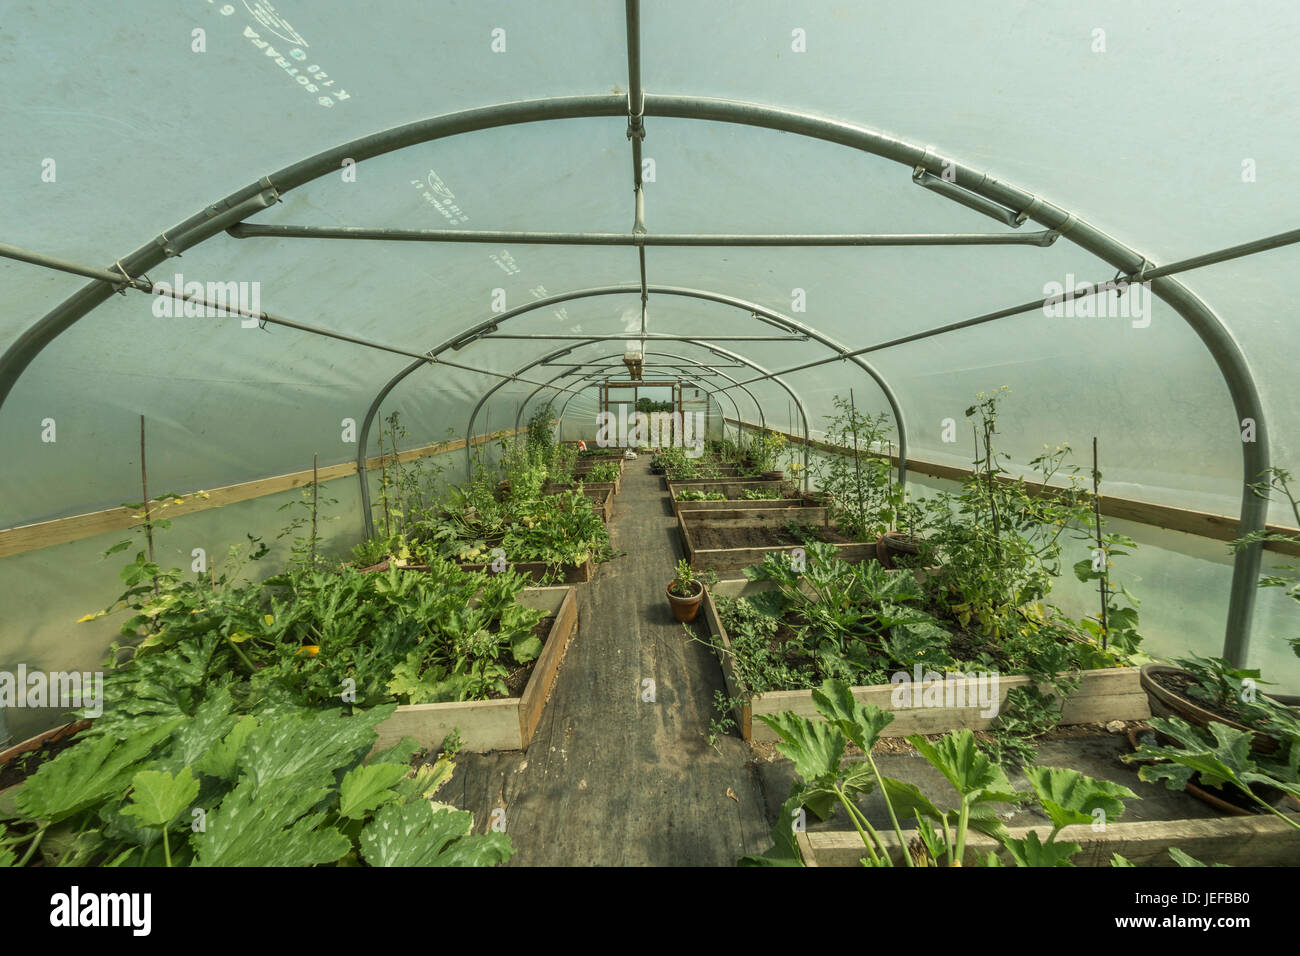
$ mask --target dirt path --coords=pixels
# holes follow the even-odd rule
[[[763,795],[746,746],[734,735],[721,738],[715,751],[707,741],[714,691],[723,687],[716,658],[674,621],[663,591],[682,552],[667,493],[644,457],[628,463],[610,527],[614,547],[627,553],[600,567],[592,581],[578,586],[579,625],[528,753],[462,754],[454,777],[440,797],[475,813],[476,831],[486,830],[494,810],[501,809],[517,853],[510,865],[733,865],[740,854],[761,852],[770,845]]]

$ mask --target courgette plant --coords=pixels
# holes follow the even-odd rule
[[[921,756],[944,776],[956,795],[956,806],[943,810],[914,785],[881,775],[871,751],[894,715],[855,699],[847,682],[828,681],[812,694],[819,721],[791,713],[757,716],[782,738],[776,749],[793,761],[797,779],[772,831],[775,846],[764,855],[742,857],[741,865],[803,865],[795,834],[802,807],[827,820],[837,806],[843,810],[861,838],[866,854],[863,866],[895,866],[893,855],[854,798],[874,791],[881,793],[904,866],[963,866],[967,859],[967,838],[972,829],[996,838],[1017,866],[1070,866],[1070,857],[1082,848],[1074,842],[1058,842],[1057,835],[1067,825],[1094,822],[1099,809],[1110,822],[1123,815],[1123,800],[1137,797],[1129,788],[1067,769],[1035,768],[1028,771],[1032,792],[1017,792],[1001,769],[979,750],[970,729],[950,733],[933,742],[915,733],[907,738]],[[1035,798],[1053,824],[1045,842],[1032,830],[1023,838],[1013,838],[994,810],[996,804],[1018,804]],[[910,843],[900,825],[900,815],[915,820],[915,842]],[[852,743],[865,755],[861,761],[845,761],[846,744]],[[976,862],[987,867],[1003,865],[992,850]]]
[[[1161,762],[1139,767],[1139,778],[1149,782],[1164,780],[1168,789],[1183,790],[1194,777],[1204,785],[1217,788],[1226,786],[1243,795],[1262,810],[1277,817],[1294,829],[1300,830],[1300,821],[1292,814],[1282,813],[1257,792],[1258,787],[1270,787],[1300,799],[1300,719],[1281,709],[1271,727],[1282,742],[1273,755],[1267,756],[1251,751],[1253,734],[1213,720],[1207,732],[1179,718],[1151,717],[1150,725],[1171,742],[1166,745],[1143,744],[1135,753],[1123,757],[1126,763],[1153,759]]]
[[[163,694],[191,701],[181,712],[138,715],[128,723],[96,721],[77,743],[43,765],[17,790],[16,810],[0,829],[0,866],[35,864],[66,866],[417,866],[490,865],[507,860],[514,852],[505,833],[472,834],[473,815],[430,799],[453,772],[450,757],[412,769],[417,746],[410,738],[367,759],[377,737],[373,728],[393,713],[392,705],[346,715],[337,710],[309,710],[278,702],[241,715],[225,684],[196,684],[194,675],[176,671]]]

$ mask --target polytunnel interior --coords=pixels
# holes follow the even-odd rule
[[[563,5],[390,3],[362,9],[343,2],[190,4],[134,0],[123,9],[72,21],[45,4],[16,4],[0,26],[0,71],[13,95],[1,109],[0,184],[0,444],[7,452],[0,516],[0,669],[94,670],[119,634],[120,617],[86,620],[122,590],[108,550],[136,524],[122,504],[140,500],[145,435],[149,493],[175,495],[180,508],[157,548],[179,568],[259,536],[272,548],[260,576],[291,557],[279,529],[317,467],[330,502],[321,548],[339,557],[374,533],[384,488],[382,422],[399,414],[404,451],[431,447],[445,487],[497,466],[496,443],[549,408],[558,440],[594,444],[605,382],[627,380],[624,353],[643,353],[645,382],[682,384],[715,441],[779,431],[804,492],[815,488],[840,400],[888,424],[891,476],[917,497],[956,489],[978,466],[971,406],[1002,391],[996,435],[1015,475],[1046,448],[1067,445],[1087,478],[1096,441],[1107,527],[1133,539],[1122,575],[1141,602],[1143,652],[1158,660],[1198,653],[1260,670],[1281,696],[1300,694],[1295,595],[1259,582],[1300,549],[1294,502],[1252,489],[1275,469],[1297,468],[1300,404],[1289,275],[1295,263],[1295,140],[1300,102],[1277,94],[1298,72],[1289,50],[1259,40],[1300,26],[1300,12],[1274,3],[1245,11],[1202,2],[1169,9],[1098,2],[1071,7],[943,2],[935,18],[902,6],[571,2]],[[0,706],[0,745],[64,723],[65,712]],[[1051,597],[1076,619],[1096,610],[1096,584],[1071,576],[1075,544]],[[1291,542],[1229,546],[1267,528]],[[227,293],[242,309],[211,306]]]

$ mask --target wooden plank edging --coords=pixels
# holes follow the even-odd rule
[[[144,522],[135,518],[139,510],[119,507],[18,526],[0,530],[0,558],[84,539],[117,530],[127,530]],[[311,483],[313,471],[306,470],[223,486],[206,491],[206,497],[199,497],[197,491],[182,496],[182,504],[169,506],[161,516],[170,519],[307,486]],[[398,461],[405,462],[464,449],[467,443],[463,438],[450,442],[438,443],[398,453]],[[349,461],[320,467],[317,472],[319,482],[326,482],[357,474],[356,461]],[[474,437],[469,445],[478,445],[515,434],[513,429]],[[366,469],[370,471],[381,468],[381,457],[367,458]]]
[[[935,734],[966,728],[974,730],[988,729],[1005,703],[1008,690],[1028,686],[1035,683],[1025,675],[997,675],[997,711],[987,716],[983,712],[991,708],[978,703],[979,684],[963,677],[923,683],[915,706],[911,685],[888,684],[852,687],[855,699],[892,713],[895,718],[886,728],[883,737],[903,737],[914,733]],[[1101,722],[1112,720],[1144,720],[1151,717],[1147,697],[1141,687],[1138,667],[1098,669],[1079,673],[1080,687],[1064,700],[1060,725]],[[761,714],[773,715],[789,711],[814,719],[817,714],[810,690],[783,690],[754,695],[743,709],[737,707],[733,714],[745,740],[774,742],[778,737],[764,722],[753,719]],[[736,597],[764,589],[767,583],[731,579],[707,588],[703,602],[706,621],[721,645],[720,663],[728,682],[728,695],[735,700],[743,696],[731,664],[731,643],[716,607],[715,596]],[[926,703],[926,692],[955,702],[951,705]],[[908,688],[903,706],[896,706],[893,698]],[[1046,685],[1036,684],[1044,692],[1051,690]]]
[[[1174,846],[1206,864],[1218,862],[1236,866],[1293,866],[1300,862],[1300,831],[1274,816],[1255,816],[1119,822],[1107,824],[1103,831],[1094,831],[1090,823],[1065,826],[1056,837],[1057,841],[1078,843],[1082,850],[1071,859],[1076,866],[1111,867],[1112,853],[1118,853],[1137,866],[1175,867],[1167,849]],[[862,840],[855,831],[813,831],[798,834],[798,843],[807,865],[838,867],[859,865],[859,860],[866,855]],[[972,830],[967,837],[967,864],[974,863],[994,849],[1006,865],[1013,865],[1010,857],[997,840]],[[903,864],[902,851],[896,834],[887,828],[878,828],[879,837],[896,864]],[[1009,827],[1011,836],[1020,840],[1033,831],[1044,841],[1050,833],[1051,826]],[[917,837],[915,830],[904,829],[903,836],[907,844]]]
[[[424,748],[434,749],[452,729],[459,729],[464,750],[475,752],[526,749],[551,689],[566,649],[577,629],[577,604],[574,589],[570,587],[527,588],[519,594],[519,602],[556,616],[541,654],[521,697],[483,701],[465,701],[399,705],[394,714],[375,728],[379,736],[374,746],[376,751],[392,746],[405,737],[412,737]]]

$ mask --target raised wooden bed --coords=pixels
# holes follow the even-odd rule
[[[609,492],[617,495],[621,487],[621,478],[615,482],[568,482],[560,484],[554,483],[548,483],[543,487],[542,495],[550,495],[570,491],[581,491],[585,493]]]
[[[747,489],[770,490],[775,486],[779,488],[785,482],[750,478],[669,479],[664,475],[665,488],[671,493],[687,488],[705,491],[720,491],[730,497],[737,497]]]
[[[1206,864],[1223,863],[1233,866],[1293,866],[1300,857],[1300,832],[1272,815],[1215,819],[1191,819],[1108,823],[1103,831],[1095,832],[1091,823],[1064,827],[1056,837],[1058,843],[1075,842],[1082,849],[1070,859],[1077,866],[1110,868],[1113,853],[1119,853],[1136,866],[1170,867],[1177,866],[1167,851],[1174,846]],[[806,866],[859,866],[859,860],[867,854],[857,831],[808,831],[795,834]],[[967,837],[965,863],[973,864],[995,849],[1005,865],[1013,865],[1009,854],[992,838],[970,830]],[[904,863],[897,835],[887,828],[877,828],[880,838],[897,866]],[[1033,830],[1044,842],[1051,831],[1051,826],[1009,827],[1012,838],[1023,838]],[[903,838],[909,843],[918,837],[915,831],[903,829]]]
[[[456,728],[461,736],[463,749],[476,752],[499,750],[526,750],[533,736],[566,650],[577,631],[578,618],[576,592],[570,587],[526,588],[517,598],[522,605],[545,611],[555,619],[522,696],[498,700],[400,705],[392,716],[375,728],[379,735],[374,749],[381,750],[396,744],[404,737],[413,737],[422,748],[436,748],[447,734]]]
[[[601,518],[603,522],[607,523],[613,518],[613,502],[615,493],[613,488],[605,489],[588,488],[584,486],[583,493],[592,504],[593,508]]]
[[[685,511],[717,512],[740,509],[753,510],[783,509],[787,510],[819,506],[817,502],[804,497],[794,498],[756,499],[730,498],[719,500],[678,500],[675,496],[672,500],[674,515],[678,516]],[[699,489],[707,492],[710,489]]]
[[[968,706],[939,706],[895,707],[891,698],[900,685],[892,684],[852,687],[856,699],[895,714],[895,718],[886,728],[882,736],[901,737],[913,734],[937,734],[961,729],[984,730],[990,726],[997,715],[985,716],[978,701],[977,686],[967,678],[955,678],[943,681],[944,700],[965,700]],[[1139,668],[1110,668],[1080,672],[1080,687],[1064,701],[1060,724],[1066,725],[1118,720],[1144,720],[1150,717],[1149,705],[1139,680]],[[735,708],[734,715],[742,736],[745,740],[774,741],[780,739],[764,722],[753,719],[756,714],[773,715],[788,711],[813,719],[818,715],[809,689],[760,693]],[[771,582],[735,579],[720,581],[706,591],[702,606],[705,621],[722,646],[721,663],[729,699],[743,700],[743,691],[735,677],[730,639],[720,619],[714,597],[742,597],[771,587]],[[1022,675],[998,675],[998,703],[1000,712],[1010,688],[1031,685],[1031,679]],[[1045,685],[1038,685],[1045,693],[1050,689]]]
[[[507,564],[508,568],[529,577],[534,582],[547,583],[547,576],[554,569],[541,562],[520,562]],[[595,562],[589,559],[582,566],[564,566],[562,584],[584,583],[592,579],[595,568]],[[491,563],[467,563],[455,562],[460,569],[468,572],[491,571]],[[362,572],[386,572],[389,568],[390,562],[386,560],[375,565],[362,569]],[[401,570],[420,572],[429,572],[429,565],[402,565]]]
[[[797,514],[801,526],[827,525],[829,519],[826,507],[815,506],[796,509],[730,509],[715,511],[680,511],[677,518],[679,531],[687,557],[693,568],[732,571],[762,563],[765,555],[792,551],[806,546],[798,543],[783,544],[774,540],[770,543],[742,547],[714,548],[701,546],[698,532],[705,527],[718,530],[737,529],[771,529],[774,534],[792,519],[792,514]],[[875,559],[875,543],[844,542],[832,544],[841,559],[852,562]]]

